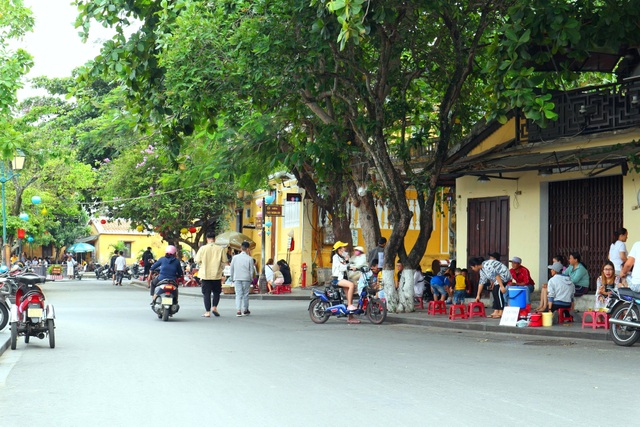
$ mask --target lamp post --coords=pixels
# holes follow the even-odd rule
[[[7,242],[6,219],[6,205],[5,186],[6,182],[19,175],[18,173],[14,173],[14,171],[18,171],[23,169],[25,160],[24,152],[18,151],[12,161],[12,169],[8,175],[6,175],[5,166],[5,161],[2,160],[0,169],[1,173],[0,180],[1,185],[2,207],[3,241],[3,257],[2,264],[6,266],[11,256],[11,248]]]

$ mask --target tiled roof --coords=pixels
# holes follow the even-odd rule
[[[131,227],[131,222],[127,220],[121,219],[116,219],[112,220],[102,217],[97,218],[93,218],[90,220],[91,222],[98,232],[98,234],[119,234],[140,235],[144,235],[151,234],[146,230],[140,232],[136,229]],[[106,221],[103,225],[102,221]]]

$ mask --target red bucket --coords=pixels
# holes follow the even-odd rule
[[[531,314],[530,316],[529,323],[528,327],[541,327],[542,325],[542,315],[538,313],[539,314]]]

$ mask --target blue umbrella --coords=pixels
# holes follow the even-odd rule
[[[82,243],[76,243],[72,245],[66,249],[68,252],[80,253],[89,252],[93,252],[95,251],[95,247],[89,244],[80,242]]]

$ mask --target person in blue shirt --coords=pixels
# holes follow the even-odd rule
[[[150,305],[153,305],[156,297],[155,294],[155,288],[160,281],[167,279],[173,280],[184,275],[181,265],[180,260],[177,259],[176,255],[177,251],[175,246],[171,245],[166,247],[165,256],[159,259],[150,267],[150,271],[159,270],[159,275],[155,279],[151,280],[151,275],[149,275],[149,285],[152,298]]]

